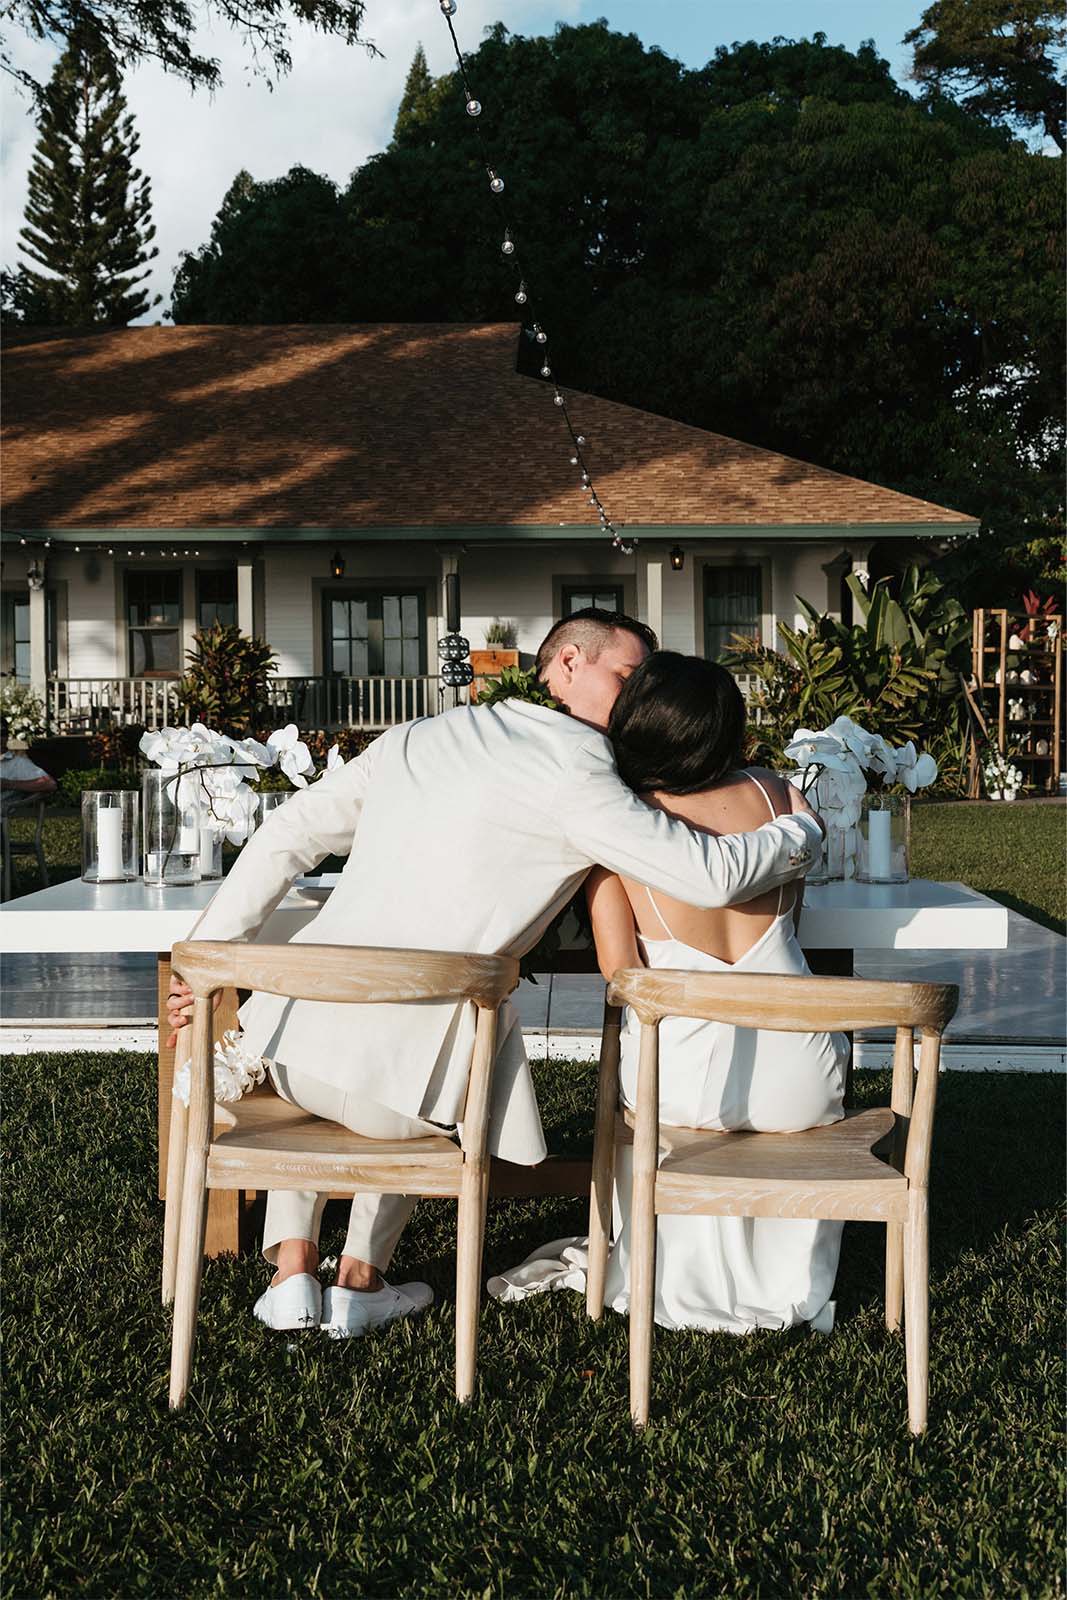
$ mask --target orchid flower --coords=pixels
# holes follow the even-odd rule
[[[297,788],[307,787],[306,774],[314,770],[314,763],[307,746],[300,741],[298,728],[294,723],[275,731],[268,737],[267,746],[282,771]]]

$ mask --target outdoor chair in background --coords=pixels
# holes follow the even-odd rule
[[[630,1409],[637,1427],[648,1421],[655,1280],[656,1215],[674,1214],[874,1221],[886,1224],[886,1324],[895,1331],[904,1312],[909,1427],[915,1435],[926,1428],[928,1387],[928,1178],[942,1035],[959,1002],[956,985],[636,969],[617,971],[608,987],[597,1101],[591,1196],[587,1310],[594,1320],[603,1314],[616,1142],[633,1142],[630,1311]],[[896,1030],[891,1106],[847,1113],[835,1124],[797,1133],[779,1134],[667,1128],[659,1122],[659,1023],[671,1015],[784,1032],[844,1031],[892,1025]],[[641,1026],[636,1113],[617,1111],[620,1007],[630,1005]],[[917,1082],[915,1078],[913,1030],[922,1030]]]
[[[0,852],[2,856],[2,898],[6,901],[12,897],[12,857],[30,855],[35,856],[40,877],[38,888],[48,888],[50,883],[43,846],[43,830],[46,802],[42,799],[33,803],[32,810],[34,817],[34,831],[31,840],[16,840],[11,838],[10,827],[11,820],[20,816],[25,817],[30,814],[31,807],[25,806],[18,808],[0,820]]]
[[[312,1190],[333,1195],[382,1192],[458,1199],[456,1298],[456,1396],[467,1402],[474,1388],[482,1254],[489,1168],[486,1140],[499,1007],[518,983],[518,962],[511,957],[412,950],[316,945],[263,945],[189,940],[173,946],[173,969],[192,988],[193,1000],[190,1107],[174,1102],[169,1141],[162,1292],[164,1304],[174,1301],[170,1395],[172,1409],[183,1407],[189,1389],[202,1269],[209,1189]],[[266,1084],[235,1103],[214,1104],[212,998],[218,990],[244,988],[291,998],[342,1003],[473,1001],[477,1016],[460,1142],[442,1134],[395,1142],[369,1139],[291,1105]]]

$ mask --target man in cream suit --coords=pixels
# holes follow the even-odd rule
[[[538,654],[539,674],[563,711],[514,700],[487,707],[465,707],[389,729],[358,757],[289,799],[252,838],[196,927],[195,938],[252,939],[298,874],[309,872],[329,853],[349,856],[339,883],[299,942],[421,948],[520,955],[529,950],[596,863],[702,908],[741,902],[808,871],[821,843],[821,825],[796,794],[797,813],[742,835],[711,837],[642,804],[618,777],[605,728],[621,684],[656,645],[650,630],[627,618],[589,611],[556,624]],[[455,1124],[462,1111],[474,1017],[467,1004],[340,1006],[255,994],[241,1012],[245,1047],[271,1061],[274,1086],[294,1103],[373,1138],[414,1137]],[[336,1287],[322,1300],[316,1275],[322,1197],[288,1191],[269,1195],[263,1252],[279,1269],[255,1314],[274,1327],[322,1322],[334,1336],[346,1337],[430,1303],[427,1285],[390,1286],[381,1278],[415,1202],[399,1195],[356,1197]],[[509,1005],[502,1013],[488,1138],[490,1151],[517,1163],[536,1164],[546,1152],[517,1016]],[[171,1004],[172,1024],[183,1025],[189,998],[178,983]]]

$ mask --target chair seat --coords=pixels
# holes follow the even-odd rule
[[[841,1122],[792,1134],[741,1132],[728,1133],[660,1126],[660,1145],[663,1152],[657,1176],[655,1204],[656,1213],[829,1218],[881,1221],[904,1220],[907,1209],[907,1179],[871,1149],[892,1132],[896,1122],[892,1109],[885,1107],[846,1113]],[[622,1142],[632,1142],[632,1115],[620,1118],[618,1136]]]
[[[408,1140],[375,1140],[355,1133],[337,1123],[313,1116],[278,1096],[268,1085],[238,1101],[215,1106],[215,1134],[208,1153],[207,1186],[214,1189],[297,1189],[321,1192],[362,1191],[454,1196],[459,1194],[464,1157],[460,1145],[442,1133]]]

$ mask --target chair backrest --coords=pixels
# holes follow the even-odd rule
[[[927,1185],[942,1033],[958,1007],[957,985],[783,975],[626,969],[615,972],[607,991],[607,1006],[630,1005],[643,1025],[637,1089],[637,1125],[641,1136],[653,1149],[658,1121],[658,1024],[666,1016],[681,1016],[731,1024],[738,1027],[788,1032],[844,1031],[883,1026],[896,1028],[891,1104],[897,1118],[894,1159],[912,1185]],[[914,1069],[913,1028],[922,1029],[917,1088]]]
[[[224,988],[245,988],[290,998],[343,1003],[398,1003],[426,1000],[470,1000],[484,1008],[495,1008],[516,988],[519,976],[519,964],[515,957],[422,950],[307,944],[276,945],[187,940],[173,946],[172,966],[199,999]]]
[[[940,1034],[956,1010],[959,992],[956,985],[766,974],[722,974],[669,970],[623,969],[614,974],[608,989],[609,1004],[629,1004],[642,1022],[656,1023],[665,1016],[680,1016],[777,1031],[848,1031],[879,1026],[918,1027]]]

